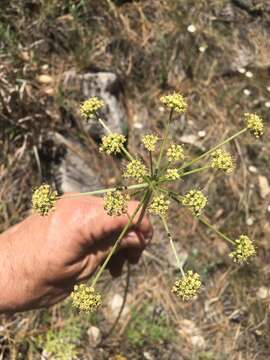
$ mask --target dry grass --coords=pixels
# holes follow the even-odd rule
[[[269,21],[269,13],[266,2],[260,1],[265,10],[254,14],[224,0],[182,1],[132,1],[118,7],[112,0],[90,1],[2,1],[0,12],[0,143],[1,150],[0,177],[0,227],[2,231],[28,214],[32,187],[45,180],[41,162],[46,156],[49,131],[55,130],[77,134],[79,129],[71,127],[69,120],[81,95],[62,87],[63,73],[73,67],[80,73],[94,68],[114,70],[122,80],[129,117],[131,148],[137,148],[140,132],[131,126],[137,120],[161,133],[164,115],[159,106],[159,94],[174,89],[181,89],[189,101],[189,117],[179,119],[174,126],[175,141],[193,133],[198,146],[186,144],[187,153],[195,153],[240,128],[242,111],[256,111],[266,118],[269,111],[265,104],[269,99]],[[258,179],[260,175],[270,178],[269,162],[270,150],[267,131],[264,141],[255,141],[247,135],[229,146],[236,156],[237,168],[231,177],[209,175],[191,176],[176,191],[198,184],[208,192],[211,206],[207,209],[209,218],[233,237],[242,232],[247,232],[258,243],[258,258],[251,264],[241,268],[234,267],[227,258],[228,248],[215,236],[202,227],[183,211],[173,208],[170,217],[176,239],[189,255],[187,263],[202,274],[205,286],[198,299],[190,304],[178,303],[168,291],[168,285],[173,279],[174,271],[168,262],[166,238],[157,224],[154,241],[138,267],[133,268],[128,303],[139,310],[142,303],[151,304],[146,316],[164,316],[163,330],[171,329],[174,333],[170,340],[150,341],[150,334],[138,334],[145,339],[142,346],[135,345],[128,329],[133,319],[131,314],[119,323],[114,333],[96,349],[90,349],[86,332],[90,322],[96,324],[105,334],[110,326],[110,322],[103,313],[92,319],[83,319],[72,311],[68,302],[47,310],[1,318],[0,343],[1,359],[39,359],[45,345],[46,332],[67,328],[70,320],[75,333],[80,332],[79,340],[72,337],[82,359],[107,359],[122,352],[129,359],[145,359],[145,352],[154,359],[219,360],[267,359],[270,355],[269,293],[265,300],[257,296],[259,288],[269,286],[270,270],[268,262],[270,251],[268,240],[270,232],[269,217],[269,196],[261,198]],[[112,284],[104,279],[104,288],[110,295],[117,285],[119,292],[124,291],[125,276]],[[246,67],[255,75],[251,79],[238,72],[238,67]],[[189,24],[195,24],[196,33],[186,31]],[[249,165],[257,167],[257,173],[250,173]],[[198,132],[204,130],[206,135],[200,139]],[[251,217],[255,223],[251,226],[246,225]],[[243,89],[249,89],[250,95],[246,96]]]

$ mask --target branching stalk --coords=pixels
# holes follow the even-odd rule
[[[171,109],[168,121],[167,122],[163,139],[158,159],[156,166],[156,171],[159,172],[160,170],[160,165],[163,155],[165,147],[165,146],[169,132],[169,129],[173,113],[173,109]]]
[[[234,139],[248,130],[246,127],[238,132],[212,148],[206,152],[202,154],[198,157],[183,165],[179,170],[182,170],[192,165],[202,159],[216,150],[222,146],[226,144]]]
[[[129,220],[121,232],[109,253],[107,257],[101,266],[92,282],[91,287],[95,288],[95,286],[106,266],[118,247],[121,241],[126,234],[129,229],[129,228],[139,211],[143,206],[148,195],[148,191],[146,191],[142,199],[136,209],[133,213],[129,219]]]
[[[169,230],[167,222],[165,218],[163,217],[161,217],[164,227],[169,238],[170,244],[178,266],[180,270],[183,277],[185,276],[185,274],[183,268],[181,264],[181,262],[177,253],[173,239]]]

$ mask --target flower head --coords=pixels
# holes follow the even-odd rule
[[[167,150],[167,157],[169,162],[183,160],[184,158],[184,151],[182,146],[177,144],[171,144],[169,148]]]
[[[32,205],[34,210],[41,215],[44,216],[48,215],[50,211],[54,209],[58,196],[57,192],[52,190],[50,186],[51,185],[44,184],[34,190],[32,197]]]
[[[81,104],[80,109],[81,116],[85,117],[87,119],[91,118],[92,116],[96,114],[98,110],[104,106],[104,101],[96,97],[92,97],[85,101]]]
[[[185,274],[185,276],[180,278],[176,280],[172,288],[172,292],[183,299],[185,301],[187,301],[195,297],[201,285],[200,276],[198,273],[194,273],[192,272],[194,271],[190,270]]]
[[[214,168],[222,170],[226,173],[231,173],[234,167],[234,162],[232,157],[231,154],[226,151],[220,149],[216,149],[211,155],[212,156],[211,167]]]
[[[256,250],[254,244],[254,243],[249,237],[245,235],[241,235],[238,239],[235,240],[235,249],[229,255],[233,260],[235,262],[240,264],[248,261],[250,257],[257,255],[256,254]]]
[[[180,176],[179,172],[177,168],[170,168],[168,169],[167,170],[165,176],[166,180],[176,180],[180,178]]]
[[[143,144],[147,150],[152,152],[155,151],[156,147],[156,144],[158,140],[158,137],[156,135],[151,134],[143,136],[142,141]]]
[[[203,193],[199,190],[190,190],[188,193],[183,196],[182,200],[182,204],[187,207],[189,208],[193,215],[198,216],[199,216],[206,205],[207,203],[207,197],[205,197]]]
[[[102,144],[99,149],[100,149],[101,152],[104,152],[108,154],[115,154],[120,153],[123,146],[126,141],[125,135],[113,133],[102,137]]]
[[[263,131],[264,127],[263,120],[261,117],[256,114],[252,113],[246,113],[244,114],[247,127],[252,134],[254,134],[255,137],[259,137],[263,135]]]
[[[147,172],[146,167],[140,160],[134,159],[128,163],[124,172],[123,175],[126,178],[134,178],[138,181],[141,182],[143,181],[143,177],[146,176]]]
[[[151,203],[149,207],[149,212],[155,214],[155,215],[159,215],[166,218],[170,202],[167,197],[166,198],[164,194],[159,194],[161,195],[154,196]]]
[[[177,112],[182,113],[186,112],[187,108],[187,104],[185,99],[184,98],[180,93],[175,93],[164,96],[161,97],[160,100],[163,104],[169,108],[174,110]]]
[[[93,287],[89,287],[85,284],[79,284],[81,285],[76,285],[74,286],[74,290],[71,294],[72,302],[73,306],[77,308],[81,311],[89,312],[93,312],[97,310],[101,304],[101,295],[98,293],[96,293]]]
[[[119,216],[127,212],[128,206],[128,202],[130,198],[128,194],[124,194],[119,190],[114,190],[116,191],[111,191],[107,192],[104,198],[104,208],[107,212],[108,215],[113,216]]]

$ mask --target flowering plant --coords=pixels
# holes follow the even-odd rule
[[[189,161],[185,161],[186,156],[182,144],[169,143],[170,126],[173,121],[174,113],[185,113],[187,109],[187,103],[184,97],[178,92],[161,97],[160,102],[169,109],[169,115],[165,126],[164,135],[160,138],[154,134],[148,134],[142,137],[141,141],[149,156],[149,165],[145,164],[138,156],[130,153],[125,146],[127,140],[122,134],[112,133],[111,131],[100,117],[99,111],[104,105],[103,101],[95,97],[84,102],[80,108],[81,115],[87,120],[94,118],[104,127],[107,133],[102,139],[100,151],[109,155],[123,153],[128,162],[123,172],[123,179],[131,179],[136,183],[128,185],[124,183],[123,186],[104,189],[83,193],[83,195],[91,195],[104,194],[104,208],[109,216],[119,216],[127,211],[127,203],[130,199],[129,192],[137,191],[141,196],[138,206],[119,235],[107,257],[91,281],[90,287],[85,284],[75,285],[74,290],[71,295],[75,307],[82,311],[92,312],[102,304],[101,295],[95,290],[96,285],[106,266],[135,219],[136,215],[140,212],[139,223],[146,211],[160,217],[179,268],[180,275],[175,281],[171,290],[175,295],[185,301],[192,299],[197,295],[201,285],[200,275],[191,269],[184,270],[181,264],[167,220],[167,213],[172,200],[184,207],[203,224],[215,232],[230,244],[232,248],[229,257],[236,263],[241,264],[248,261],[256,252],[254,241],[246,235],[241,234],[237,239],[233,240],[209,223],[202,214],[207,204],[208,200],[204,193],[198,189],[191,189],[185,194],[180,194],[170,189],[170,183],[184,179],[187,175],[211,169],[216,169],[228,174],[234,170],[234,161],[232,155],[221,148],[226,144],[247,131],[256,137],[263,135],[263,120],[256,114],[248,113],[244,114],[244,127],[236,133],[194,159]],[[46,183],[34,190],[32,201],[33,207],[40,215],[45,216],[54,209],[56,202],[59,197]],[[198,161],[206,161],[202,167],[193,167]]]

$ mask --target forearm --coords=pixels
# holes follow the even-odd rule
[[[31,239],[29,236],[29,244],[27,249],[25,245],[25,221],[13,227],[0,235],[0,261],[1,265],[0,288],[0,313],[23,311],[32,308],[34,299],[33,292],[33,278],[34,274],[29,271],[28,263],[27,259],[29,250],[31,246]]]

